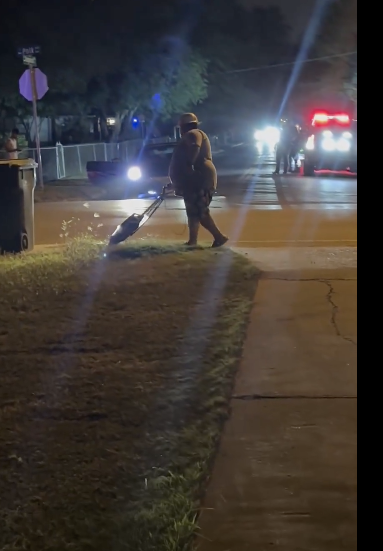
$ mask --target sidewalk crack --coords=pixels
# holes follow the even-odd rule
[[[331,281],[327,280],[319,280],[326,285],[329,291],[327,295],[327,300],[331,306],[332,312],[331,319],[331,323],[337,335],[337,336],[350,343],[357,347],[358,344],[353,338],[343,335],[340,329],[338,322],[338,318],[339,306],[336,304],[334,296],[335,294],[335,290],[333,285]]]

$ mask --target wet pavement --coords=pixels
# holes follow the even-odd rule
[[[232,244],[251,247],[279,247],[288,245],[309,246],[355,246],[357,238],[357,180],[351,177],[337,176],[305,178],[295,174],[277,178],[271,175],[274,167],[270,160],[257,159],[250,148],[236,148],[217,162],[219,170],[219,184],[218,195],[213,202],[212,211],[223,230],[230,235]],[[74,237],[82,233],[91,233],[101,238],[107,238],[125,218],[135,212],[142,212],[151,202],[147,200],[132,199],[123,201],[105,201],[42,203],[36,204],[36,244],[50,244],[61,243],[67,237]],[[186,217],[182,201],[172,198],[167,200],[157,213],[139,232],[136,238],[155,237],[174,239],[184,239],[186,235]],[[209,237],[204,233],[202,239]]]

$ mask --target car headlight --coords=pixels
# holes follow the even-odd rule
[[[350,151],[351,147],[350,141],[348,139],[344,138],[343,138],[338,142],[337,147],[337,149],[342,152],[346,152]]]
[[[128,171],[128,176],[129,180],[133,181],[137,181],[141,179],[142,177],[142,172],[140,168],[138,167],[131,167]]]
[[[352,133],[350,132],[344,132],[343,134],[343,138],[347,139],[348,140],[352,139],[353,137]]]
[[[315,148],[315,137],[311,135],[306,144],[306,149],[310,151],[313,151]]]
[[[267,144],[273,146],[279,142],[281,138],[281,133],[278,128],[269,127],[265,129],[264,135],[264,139]]]
[[[327,151],[333,151],[336,149],[336,145],[335,140],[331,139],[328,139],[324,140],[322,145],[324,150]]]
[[[264,136],[264,135],[263,131],[259,130],[255,132],[254,136],[255,140],[260,141],[262,141]]]

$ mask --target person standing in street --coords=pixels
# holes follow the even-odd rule
[[[289,168],[289,157],[291,146],[291,137],[286,123],[281,130],[280,140],[279,141],[276,148],[276,169],[273,175],[280,175],[281,167],[283,161],[284,174],[287,175]]]
[[[14,128],[10,136],[6,142],[5,145],[5,150],[7,154],[7,159],[10,160],[17,160],[19,157],[18,139],[19,135],[19,130],[16,128]]]
[[[210,207],[217,185],[217,172],[213,162],[211,145],[208,136],[200,130],[198,118],[193,113],[188,113],[181,116],[179,123],[181,134],[181,140],[175,149],[171,162],[169,176],[176,195],[183,197],[185,204],[188,221],[189,237],[188,246],[193,247],[197,246],[200,227],[201,225],[214,237],[213,248],[220,247],[227,243],[228,237],[222,234],[216,225],[210,213]]]
[[[300,155],[299,155],[301,148],[301,130],[298,125],[294,125],[291,129],[291,145],[289,155],[289,171],[293,173],[294,172],[299,172],[299,159]]]

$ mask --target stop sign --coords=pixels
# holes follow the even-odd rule
[[[19,87],[21,95],[29,101],[33,101],[33,87],[32,78],[35,78],[37,99],[41,100],[49,90],[47,77],[40,69],[36,68],[31,70],[27,69],[22,76],[19,81]]]

